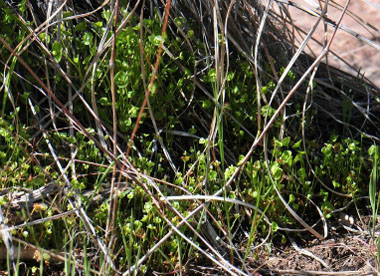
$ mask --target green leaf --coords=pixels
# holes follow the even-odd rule
[[[73,16],[73,12],[71,11],[65,11],[67,12],[63,12],[63,18],[65,18]]]
[[[101,97],[99,101],[99,103],[103,106],[109,106],[110,104],[107,97]]]
[[[156,82],[153,83],[148,85],[148,89],[149,89],[152,95],[156,93],[157,87],[157,86]]]
[[[326,216],[326,218],[330,218],[331,216],[331,212],[332,212],[334,208],[331,202],[327,201],[326,202],[322,204],[321,208],[323,212]]]
[[[61,60],[63,52],[63,48],[61,43],[57,41],[56,40],[53,44],[52,49],[52,54],[55,60],[55,61],[59,63]]]
[[[154,36],[152,40],[151,40],[154,45],[157,46],[162,45],[160,44],[164,42],[164,41],[163,37],[161,35],[158,35]]]
[[[355,143],[353,142],[349,144],[348,147],[350,151],[355,151],[356,147]]]
[[[78,32],[82,31],[86,29],[86,23],[87,22],[83,21],[81,22],[75,26],[74,31],[74,32]]]
[[[277,232],[279,227],[277,223],[273,221],[271,224],[271,228],[273,232]]]
[[[377,146],[376,145],[372,145],[369,149],[368,152],[370,156],[372,156],[376,153],[377,149]]]
[[[307,175],[306,172],[305,168],[301,167],[298,171],[298,176],[299,176],[301,180],[305,180]]]
[[[202,102],[202,107],[206,109],[207,109],[211,108],[212,104],[211,100],[207,99],[203,101]]]
[[[294,194],[290,194],[289,197],[288,205],[289,204],[290,204],[294,202],[295,202],[296,198],[295,198]]]
[[[72,187],[75,189],[81,190],[85,188],[86,187],[83,182],[79,182],[77,179],[73,179],[71,182]]]
[[[281,157],[282,161],[289,166],[293,165],[292,164],[293,159],[292,156],[292,152],[290,150],[286,150],[282,153]]]
[[[153,208],[153,206],[151,202],[146,202],[144,205],[144,212],[148,214],[150,213]]]
[[[263,86],[261,89],[261,94],[266,94],[268,91],[268,87],[267,86]]]
[[[333,179],[332,183],[334,187],[335,188],[339,188],[341,186],[340,183],[334,180]]]
[[[227,75],[226,79],[228,83],[229,82],[232,81],[235,75],[235,73],[233,72],[229,72]]]
[[[38,187],[42,186],[45,182],[45,177],[43,176],[39,176],[35,178],[31,181],[32,186],[34,187]]]
[[[294,150],[295,149],[299,148],[302,142],[302,138],[301,140],[297,141],[293,146]]]
[[[271,172],[274,179],[274,180],[278,181],[282,178],[283,170],[276,161],[272,166],[271,168]]]
[[[116,73],[115,78],[115,83],[119,88],[123,88],[127,87],[129,82],[129,78],[126,72],[124,71],[120,71]]]
[[[45,43],[50,43],[50,37],[48,34],[47,37],[45,32],[41,33],[40,32],[39,36],[41,40],[47,42]]]
[[[284,147],[288,147],[290,142],[290,137],[286,137],[282,139],[282,146]]]
[[[120,128],[122,132],[127,131],[132,124],[132,120],[129,116],[128,118],[120,122]]]
[[[84,45],[89,46],[93,45],[92,44],[92,41],[93,37],[92,33],[88,32],[87,31],[84,35],[82,40],[83,40]]]
[[[203,79],[205,82],[215,82],[216,80],[216,70],[214,69],[210,69],[208,73]]]

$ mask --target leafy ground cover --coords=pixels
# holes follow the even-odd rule
[[[2,93],[0,131],[1,193],[3,256],[1,269],[10,275],[51,275],[59,271],[59,275],[134,274],[168,273],[181,275],[202,273],[244,275],[255,273],[295,273],[310,270],[340,271],[349,268],[356,273],[363,267],[377,270],[378,155],[378,90],[360,79],[321,64],[302,54],[294,64],[291,57],[300,55],[284,32],[279,30],[274,13],[267,14],[264,7],[251,3],[199,1],[199,8],[186,0],[167,5],[97,1],[90,6],[85,2],[39,7],[26,1],[13,4],[1,1],[1,59]],[[361,241],[368,244],[369,263],[361,262],[351,266],[326,264],[314,249],[328,238],[339,240],[348,227],[366,236]],[[288,266],[282,262],[281,248],[299,248],[296,243],[314,246],[306,256],[322,266],[301,266],[289,259]],[[360,219],[346,218],[346,214],[356,214]]]

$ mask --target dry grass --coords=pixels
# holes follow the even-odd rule
[[[25,74],[18,77],[33,84],[36,93],[28,103],[36,127],[35,138],[45,137],[45,151],[37,155],[26,150],[35,164],[44,163],[42,154],[46,153],[53,158],[59,181],[63,183],[60,193],[51,193],[51,197],[58,196],[52,202],[59,208],[60,198],[68,201],[75,212],[57,217],[46,217],[40,223],[69,216],[83,227],[98,258],[102,255],[105,263],[90,274],[105,273],[129,275],[146,263],[151,255],[175,234],[203,257],[197,257],[207,264],[210,260],[216,268],[211,272],[206,267],[178,263],[174,272],[180,275],[207,272],[214,274],[251,275],[258,264],[244,257],[245,250],[256,252],[266,247],[271,236],[271,222],[259,208],[239,198],[225,200],[226,192],[238,183],[246,164],[259,149],[269,164],[268,134],[281,140],[285,136],[302,137],[307,152],[306,140],[316,136],[323,142],[330,138],[329,129],[359,140],[363,137],[378,144],[380,135],[379,89],[363,76],[353,76],[323,63],[327,56],[339,58],[339,53],[330,53],[336,31],[342,28],[356,39],[378,50],[380,46],[377,41],[367,39],[341,26],[340,20],[329,19],[327,12],[330,6],[338,6],[343,17],[350,0],[339,6],[335,1],[322,1],[311,10],[308,6],[296,5],[300,9],[318,19],[312,29],[306,34],[290,19],[285,1],[264,1],[263,5],[250,1],[177,0],[164,4],[159,1],[145,1],[130,1],[129,14],[120,11],[119,1],[92,1],[92,7],[85,1],[60,1],[56,7],[51,1],[42,8],[30,2],[24,16],[34,19],[34,26],[27,25],[22,15],[18,12],[19,21],[29,34],[22,43],[9,45],[2,36],[0,41],[7,51],[2,53],[2,68],[5,73],[11,70],[13,55]],[[179,171],[177,157],[181,155],[181,141],[173,146],[166,145],[149,101],[149,95],[160,71],[160,57],[176,62],[181,71],[187,68],[167,45],[161,44],[151,65],[151,74],[142,73],[145,95],[134,129],[126,139],[119,136],[114,68],[117,34],[134,18],[153,17],[156,8],[162,21],[162,34],[184,41],[183,46],[196,57],[191,74],[194,90],[185,96],[187,109],[195,102],[198,95],[209,97],[215,105],[213,112],[193,122],[207,140],[203,152],[207,161],[206,167],[210,167],[216,152],[226,168],[230,165],[237,166],[222,188],[210,195],[205,180],[203,194],[194,195],[183,187],[179,190],[174,185],[145,174],[128,157],[139,148],[132,143],[141,126],[138,121],[149,111],[149,125],[174,177]],[[166,226],[163,237],[153,242],[131,267],[120,270],[114,257],[120,254],[115,247],[118,228],[119,195],[126,190],[125,183],[140,186],[151,200]],[[76,165],[87,160],[77,160],[75,146],[71,147],[68,161],[58,156],[60,149],[50,142],[48,132],[66,128],[70,137],[80,132],[92,141],[104,156],[103,164],[95,164],[96,168],[107,167],[112,171],[109,186],[102,188],[103,200],[109,199],[106,228],[99,229],[82,204],[80,191],[72,188],[72,183],[81,177],[76,174]],[[70,66],[64,67],[54,59],[52,44],[46,45],[39,37],[62,21],[74,25],[82,21],[95,22],[103,8],[110,8],[117,16],[105,25],[106,30],[86,71],[80,80],[74,80]],[[237,121],[231,112],[224,108],[227,104],[226,88],[227,76],[236,64],[236,59],[247,62],[255,80],[251,85],[255,87],[256,125],[253,129],[241,123],[250,142],[239,162],[232,146],[235,141],[229,141],[220,133],[229,132],[220,123],[224,116]],[[233,203],[246,213],[263,215],[263,223],[269,225],[260,242],[250,249],[246,238],[236,238],[229,227],[219,225],[209,209],[210,203],[219,201]],[[98,103],[94,82],[96,70],[103,62],[110,62],[110,86],[113,115],[110,126],[99,118]],[[323,215],[317,206],[323,226],[318,229],[295,211],[287,202],[285,195],[273,185],[274,190],[288,212],[304,228],[297,231],[306,231],[323,241],[330,231]],[[318,24],[331,28],[321,51],[312,57],[304,53]],[[47,58],[42,72],[35,72],[21,54],[27,49],[38,57],[42,51]],[[62,252],[57,254],[44,249],[44,254],[67,259],[78,271],[84,269],[83,257],[79,253],[75,262]],[[65,80],[67,95],[58,94],[48,80],[58,73]],[[210,68],[215,69],[215,83],[211,89],[200,80]],[[76,118],[73,103],[75,99],[80,99],[86,111],[87,118]],[[194,52],[188,30],[194,30],[194,36],[204,44],[203,52]],[[172,201],[192,200],[191,212],[181,212]],[[307,126],[305,117],[312,108],[317,125]],[[272,93],[266,96],[260,91],[271,80],[275,84]],[[338,193],[320,180],[320,185],[338,196],[349,197],[353,195]],[[374,32],[379,31],[356,15],[358,22]],[[173,18],[186,17],[188,25],[178,26]],[[295,82],[291,84],[285,80],[290,71],[295,73]],[[270,115],[262,113],[263,106],[273,107],[274,113]],[[91,89],[91,100],[83,97],[85,89]],[[168,211],[178,218],[175,224],[167,215]],[[16,106],[13,94],[8,92],[9,101]],[[298,120],[294,121],[297,103],[302,107],[298,109]],[[94,134],[86,129],[90,124],[97,130]],[[193,174],[193,167],[184,172],[185,177]],[[12,86],[3,81],[2,92]],[[351,111],[348,119],[344,120],[348,105]],[[9,235],[10,231],[5,225],[1,233]],[[273,124],[280,118],[280,127],[274,129]],[[282,232],[287,233],[293,230],[279,227]],[[52,172],[45,172],[47,179],[52,178]],[[302,41],[295,43],[295,32]],[[28,245],[35,251],[39,245]],[[62,39],[59,32],[53,39]],[[190,136],[181,130],[183,138]],[[267,173],[273,180],[269,166]],[[36,105],[40,106],[39,113],[35,109]],[[15,246],[8,243],[8,250]],[[217,236],[224,234],[223,241]],[[72,12],[69,17],[63,12]]]

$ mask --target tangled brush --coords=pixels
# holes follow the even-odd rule
[[[347,6],[341,6],[333,1],[306,1],[314,4],[309,9],[292,1],[272,0],[263,1],[245,0],[179,0],[87,1],[56,0],[52,1],[3,1],[0,12],[11,24],[2,30],[8,36],[1,37],[1,64],[4,70],[2,114],[17,127],[25,124],[27,131],[18,132],[17,146],[27,148],[25,155],[31,163],[38,177],[31,176],[29,182],[37,186],[33,191],[43,198],[40,186],[54,186],[52,204],[59,201],[60,210],[71,210],[57,218],[74,215],[68,226],[79,234],[72,237],[72,244],[79,252],[89,244],[87,252],[98,266],[101,273],[108,270],[127,276],[150,260],[144,271],[167,271],[188,268],[182,261],[196,259],[202,266],[207,258],[229,273],[245,275],[238,266],[256,249],[266,244],[274,229],[285,232],[298,231],[290,228],[300,224],[312,235],[322,239],[327,235],[324,219],[359,193],[362,184],[370,181],[369,173],[362,177],[361,167],[369,163],[358,155],[360,140],[365,150],[380,140],[380,89],[359,73],[355,76],[329,65],[326,56],[336,55],[329,50],[337,30],[341,28],[372,47],[380,50],[379,44],[342,27],[340,20],[335,21],[328,16],[328,8],[333,5],[340,8],[342,16],[347,13]],[[319,52],[314,56],[304,53],[319,23],[333,29]],[[315,17],[316,23],[306,35],[293,21],[288,9],[291,5]],[[344,143],[351,145],[350,159],[342,155]],[[317,230],[309,225],[320,218],[324,225]],[[293,210],[293,206],[308,216],[304,219]],[[13,41],[12,34],[18,34],[22,41]],[[373,32],[379,32],[373,26],[366,24]],[[318,204],[309,203],[311,196]],[[327,174],[334,168],[334,175]]]

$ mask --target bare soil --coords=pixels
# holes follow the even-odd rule
[[[354,230],[350,230],[345,233],[340,233],[334,232],[330,234],[330,238],[322,241],[316,239],[311,241],[305,241],[291,245],[274,248],[266,261],[260,264],[261,267],[258,272],[262,275],[352,275],[378,275],[378,267],[376,261],[376,247],[372,238],[367,233],[351,232]]]
[[[245,272],[255,276],[274,275],[379,275],[379,269],[377,261],[377,249],[375,244],[375,240],[370,234],[367,227],[370,216],[362,216],[356,219],[349,217],[349,219],[337,218],[328,223],[329,232],[327,238],[323,240],[314,239],[306,233],[286,237],[291,241],[281,245],[281,242],[274,242],[261,247],[252,253],[252,254],[247,260]],[[188,268],[189,275],[226,275],[226,272],[212,265],[208,266],[197,266]],[[243,247],[242,252],[246,251]]]
[[[348,63],[346,64],[330,54],[327,60],[329,64],[344,71],[357,75],[357,69],[366,77],[380,88],[380,50],[373,47],[367,44],[353,35],[343,30],[338,30],[332,44],[330,49],[344,59]],[[347,12],[344,16],[341,25],[374,42],[380,47],[380,0],[351,0],[347,10],[361,18],[360,19]],[[319,25],[313,36],[314,39],[320,43],[313,41],[309,43],[309,48],[305,51],[315,56],[319,54],[325,41],[325,34],[328,40],[335,29],[327,24],[325,32],[323,21]],[[289,10],[295,25],[299,26],[305,33],[308,33],[317,20],[317,17],[312,16],[294,7],[289,6]],[[337,23],[342,12],[340,8],[336,8],[329,6],[327,17]],[[313,2],[318,3],[318,0],[294,0],[293,2],[303,7],[313,9],[307,2]],[[337,0],[333,1],[343,7],[347,1],[345,0]],[[368,28],[369,25],[373,26],[378,31]],[[319,1],[323,8],[325,1]]]

